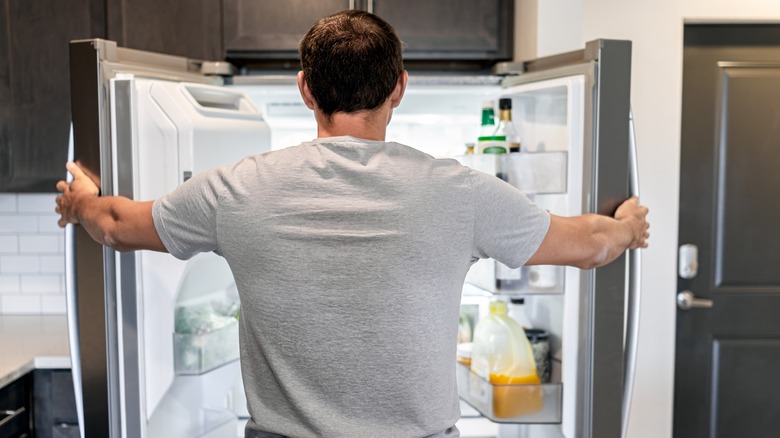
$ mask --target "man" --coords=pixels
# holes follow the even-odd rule
[[[611,262],[628,248],[646,247],[648,210],[632,198],[619,207],[614,217],[591,215],[568,218],[552,215],[531,203],[522,193],[495,177],[470,170],[451,160],[437,160],[412,148],[383,140],[393,110],[401,101],[409,78],[402,65],[401,44],[391,26],[376,16],[360,11],[344,11],[318,21],[303,39],[300,49],[302,69],[297,81],[304,103],[313,110],[318,126],[317,139],[287,149],[249,157],[235,164],[201,173],[157,201],[135,202],[121,197],[99,197],[97,187],[71,162],[67,169],[76,177],[70,185],[61,180],[56,210],[62,215],[60,225],[81,224],[96,241],[122,251],[145,249],[169,252],[182,260],[208,250],[224,255],[233,272],[241,300],[241,363],[251,420],[247,423],[246,436],[390,436],[395,437],[456,436],[459,408],[454,365],[461,287],[470,265],[480,258],[492,257],[513,268],[525,264],[556,264],[592,268]]]

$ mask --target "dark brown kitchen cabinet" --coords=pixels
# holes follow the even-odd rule
[[[465,65],[469,62],[483,66],[488,66],[498,61],[512,59],[514,0],[330,0],[326,1],[316,0],[223,0],[224,31],[223,44],[228,57],[237,64],[247,66],[251,69],[262,68],[272,65],[283,68],[297,68],[299,42],[314,22],[326,14],[351,7],[370,11],[384,18],[394,27],[405,46],[404,58],[414,64],[433,63],[446,68]]]
[[[35,369],[33,373],[33,423],[36,438],[79,438],[80,434],[72,375],[71,369]]]
[[[5,437],[12,438],[32,436],[32,375],[28,373],[11,382],[0,389],[0,437]]]
[[[224,59],[221,43],[222,26],[221,11],[221,0],[106,0],[106,15],[108,40],[116,41],[119,46],[148,51],[157,52],[206,60],[219,60]],[[254,3],[265,4],[262,0]]]
[[[370,0],[369,4],[373,12],[392,24],[405,46],[404,52],[406,60],[453,60],[458,61],[479,60],[494,61],[511,59],[514,15],[512,1],[490,0],[454,0],[432,1],[406,0]]]
[[[239,60],[257,59],[272,60],[298,60],[298,43],[317,20],[327,15],[353,6],[357,2],[346,0],[223,0],[224,29],[223,42],[229,58]]]
[[[56,180],[64,178],[70,122],[70,106],[68,46],[70,40],[105,36],[103,0],[50,0],[46,1],[0,0],[0,192],[54,192]]]

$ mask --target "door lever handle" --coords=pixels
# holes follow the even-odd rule
[[[713,300],[707,299],[696,298],[694,294],[690,291],[685,290],[678,293],[677,298],[677,304],[679,309],[684,310],[688,310],[694,308],[712,308],[714,303]]]

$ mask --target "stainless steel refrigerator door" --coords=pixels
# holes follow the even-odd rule
[[[629,196],[629,132],[631,45],[630,41],[596,40],[588,43],[585,50],[524,63],[524,74],[507,78],[503,86],[511,87],[534,82],[575,75],[585,75],[585,108],[583,170],[582,186],[585,193],[582,199],[582,212],[612,215],[620,203]],[[583,271],[580,280],[579,346],[576,361],[576,388],[567,389],[564,383],[564,392],[573,389],[576,393],[576,410],[567,417],[565,413],[561,428],[527,426],[516,428],[520,435],[534,431],[533,436],[559,436],[561,431],[568,438],[617,438],[621,436],[623,404],[624,374],[624,311],[626,284],[626,257],[622,257],[609,265],[591,271]]]
[[[123,385],[120,373],[120,344],[131,344],[137,335],[134,330],[122,330],[118,309],[123,305],[117,301],[117,253],[94,242],[82,227],[75,227],[74,250],[75,255],[69,275],[74,281],[74,301],[77,306],[77,319],[74,332],[78,332],[78,345],[79,357],[74,358],[74,369],[82,372],[74,380],[74,384],[82,383],[74,389],[81,397],[83,404],[83,416],[82,433],[86,436],[123,436],[124,430],[135,433],[141,428],[130,425],[122,414],[124,406],[140,398],[140,388],[132,385]],[[160,55],[119,48],[111,41],[95,39],[71,42],[70,49],[71,104],[74,135],[74,159],[99,185],[103,195],[116,195],[113,167],[112,136],[125,134],[111,131],[110,82],[117,74],[129,73],[158,78],[220,85],[222,79],[202,76],[198,71],[199,63],[185,58]]]

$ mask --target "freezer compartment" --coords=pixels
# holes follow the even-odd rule
[[[562,417],[562,384],[558,383],[531,385],[495,385],[471,372],[470,368],[458,362],[457,367],[457,379],[459,395],[462,400],[466,402],[490,420],[499,423],[544,424],[552,424],[561,423]]]
[[[461,164],[486,173],[497,176],[529,195],[538,194],[558,194],[566,192],[567,178],[567,165],[568,153],[559,151],[553,152],[537,152],[501,154],[474,154],[455,157]]]
[[[239,358],[238,331],[238,322],[236,321],[226,326],[203,334],[188,334],[174,333],[173,337],[174,345],[174,363],[176,375],[191,375],[205,373]]]

